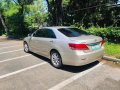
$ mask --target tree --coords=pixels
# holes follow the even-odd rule
[[[119,11],[117,10],[120,10],[120,9],[118,9],[120,7],[112,8],[111,6],[111,9],[109,5],[109,7],[106,5],[110,4],[114,4],[117,3],[118,0],[69,0],[69,4],[65,7],[66,11],[64,14],[64,17],[67,17],[63,19],[65,23],[66,22],[68,25],[72,24],[76,24],[80,26],[87,27],[87,28],[91,26],[101,26],[101,27],[113,25],[114,23],[115,18],[113,17],[116,17],[119,13]]]
[[[48,8],[49,16],[50,25],[62,25],[63,12],[63,8],[62,3],[63,0],[46,0]]]
[[[0,19],[4,28],[4,29],[6,33],[7,36],[8,34],[8,30],[3,18],[2,19],[2,14],[0,12]]]
[[[13,0],[16,4],[17,5],[20,7],[19,10],[18,14],[19,14],[20,21],[19,25],[19,29],[21,29],[21,33],[20,33],[22,37],[26,32],[25,29],[24,17],[25,15],[24,16],[25,12],[25,6],[31,4],[32,4],[33,0]]]
[[[49,16],[50,21],[51,25],[62,25],[60,24],[67,25],[72,25],[76,24],[76,25],[85,27],[87,28],[94,25],[95,26],[101,26],[101,27],[113,25],[115,24],[118,25],[118,24],[115,17],[117,17],[118,14],[119,16],[119,12],[120,8],[118,7],[116,7],[112,8],[111,5],[114,4],[115,4],[119,1],[117,0],[46,0],[48,8]],[[108,4],[110,4],[109,8],[108,5]]]
[[[3,17],[2,13],[4,12],[4,8],[3,3],[5,6],[5,3],[0,2],[0,20],[2,24],[2,26],[3,26],[7,36],[8,34],[8,30],[4,20]]]
[[[30,23],[30,26],[37,27],[44,26],[45,23],[47,19],[47,12],[46,12],[44,7],[43,4],[42,0],[37,0],[35,1],[34,1],[32,5],[27,5],[25,12],[26,12],[25,20],[29,23]]]

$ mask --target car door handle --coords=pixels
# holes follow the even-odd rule
[[[51,41],[48,41],[52,43],[53,43],[52,39]]]

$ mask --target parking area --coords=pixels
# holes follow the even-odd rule
[[[11,41],[0,42],[0,90],[120,90],[120,65],[115,64],[111,62],[109,62],[105,60],[97,61],[88,65],[76,67],[72,66],[65,66],[61,69],[57,69],[51,66],[50,61],[50,60],[44,57],[37,55],[33,53],[25,53],[23,50],[22,41],[13,40],[9,40]]]

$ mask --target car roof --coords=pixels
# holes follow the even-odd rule
[[[69,26],[52,26],[48,27],[41,27],[44,28],[50,29],[54,29],[67,28],[72,28]]]

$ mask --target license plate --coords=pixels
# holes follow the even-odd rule
[[[92,50],[96,50],[100,48],[100,46],[98,45],[93,45],[95,46],[91,46]]]

